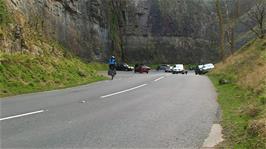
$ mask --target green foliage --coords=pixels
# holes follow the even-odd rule
[[[258,148],[266,148],[266,137],[264,134],[266,130],[265,126],[266,122],[266,100],[265,96],[266,82],[266,62],[264,57],[266,48],[265,39],[262,40],[258,39],[250,42],[223,63],[218,64],[215,70],[210,74],[210,77],[217,89],[219,94],[218,101],[222,110],[222,123],[224,130],[225,142],[219,146],[222,148],[237,148],[241,149]],[[232,83],[224,85],[219,85],[218,83],[220,79],[230,80]]]
[[[8,13],[4,0],[0,0],[0,25],[2,25],[8,22],[9,18],[8,20]]]
[[[242,149],[259,148],[265,148],[266,145],[262,138],[259,138],[258,135],[253,135],[248,132],[248,126],[250,121],[256,119],[260,108],[262,109],[266,107],[259,107],[258,97],[248,90],[242,89],[237,86],[233,84],[221,85],[218,83],[221,76],[215,75],[210,76],[210,77],[214,84],[217,89],[219,95],[218,97],[218,101],[221,107],[222,111],[222,125],[224,129],[223,133],[226,140],[227,141],[217,147],[226,148]],[[254,108],[247,108],[251,105],[255,105]],[[256,113],[254,116],[254,110]]]
[[[49,90],[58,88],[62,88],[79,85],[97,81],[105,79],[106,77],[98,76],[95,69],[103,69],[106,67],[95,63],[91,64],[87,64],[83,62],[76,58],[57,58],[48,56],[40,57],[35,56],[26,54],[14,54],[10,55],[1,53],[0,62],[0,96],[5,96],[40,91]]]

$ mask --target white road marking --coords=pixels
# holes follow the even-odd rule
[[[166,77],[163,76],[159,78],[155,80],[154,81],[156,82]]]
[[[101,96],[101,98],[105,98],[119,94],[131,91],[145,86],[148,84],[142,84],[142,85],[128,89],[114,93],[103,96]]]
[[[32,115],[44,112],[46,110],[39,110],[41,111],[37,111],[23,114],[13,116],[2,118],[1,117],[0,121],[11,119],[22,117],[30,115]]]

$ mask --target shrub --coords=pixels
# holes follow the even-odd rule
[[[86,77],[87,75],[85,71],[80,69],[79,68],[78,72],[77,72],[80,77]]]

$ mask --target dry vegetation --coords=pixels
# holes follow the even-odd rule
[[[217,69],[213,71],[210,76],[213,80],[219,92],[219,102],[223,110],[223,117],[222,124],[224,128],[225,138],[228,140],[220,146],[228,146],[236,148],[266,148],[266,134],[265,136],[266,128],[266,39],[258,39],[251,42],[234,54],[228,58],[227,58],[225,62],[217,64]],[[223,85],[219,85],[216,81],[220,79],[225,79],[230,80],[231,84]]]
[[[217,68],[214,73],[217,72],[223,72],[230,73],[231,76],[234,82],[235,81],[240,86],[258,91],[262,91],[263,87],[265,87],[266,75],[266,40],[261,40],[257,39],[259,40],[253,41],[244,47],[238,52],[228,58],[225,63],[219,63],[217,66],[218,70]]]
[[[0,97],[13,95],[32,92],[62,88],[84,84],[105,79],[107,77],[99,76],[97,75],[96,70],[102,70],[107,69],[106,65],[94,63],[89,64],[76,57],[59,43],[50,38],[48,38],[42,30],[41,22],[42,22],[40,18],[31,18],[31,20],[27,20],[20,12],[14,11],[9,15],[5,15],[3,22],[3,15],[0,15],[1,19],[0,28]],[[0,0],[0,7],[5,7],[3,0]],[[8,14],[7,9],[2,9],[6,11],[3,13],[1,8],[0,14]],[[9,17],[13,20],[7,18]]]

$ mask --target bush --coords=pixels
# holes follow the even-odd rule
[[[77,72],[80,77],[86,77],[87,76],[85,71],[80,69],[79,68],[78,72]]]

